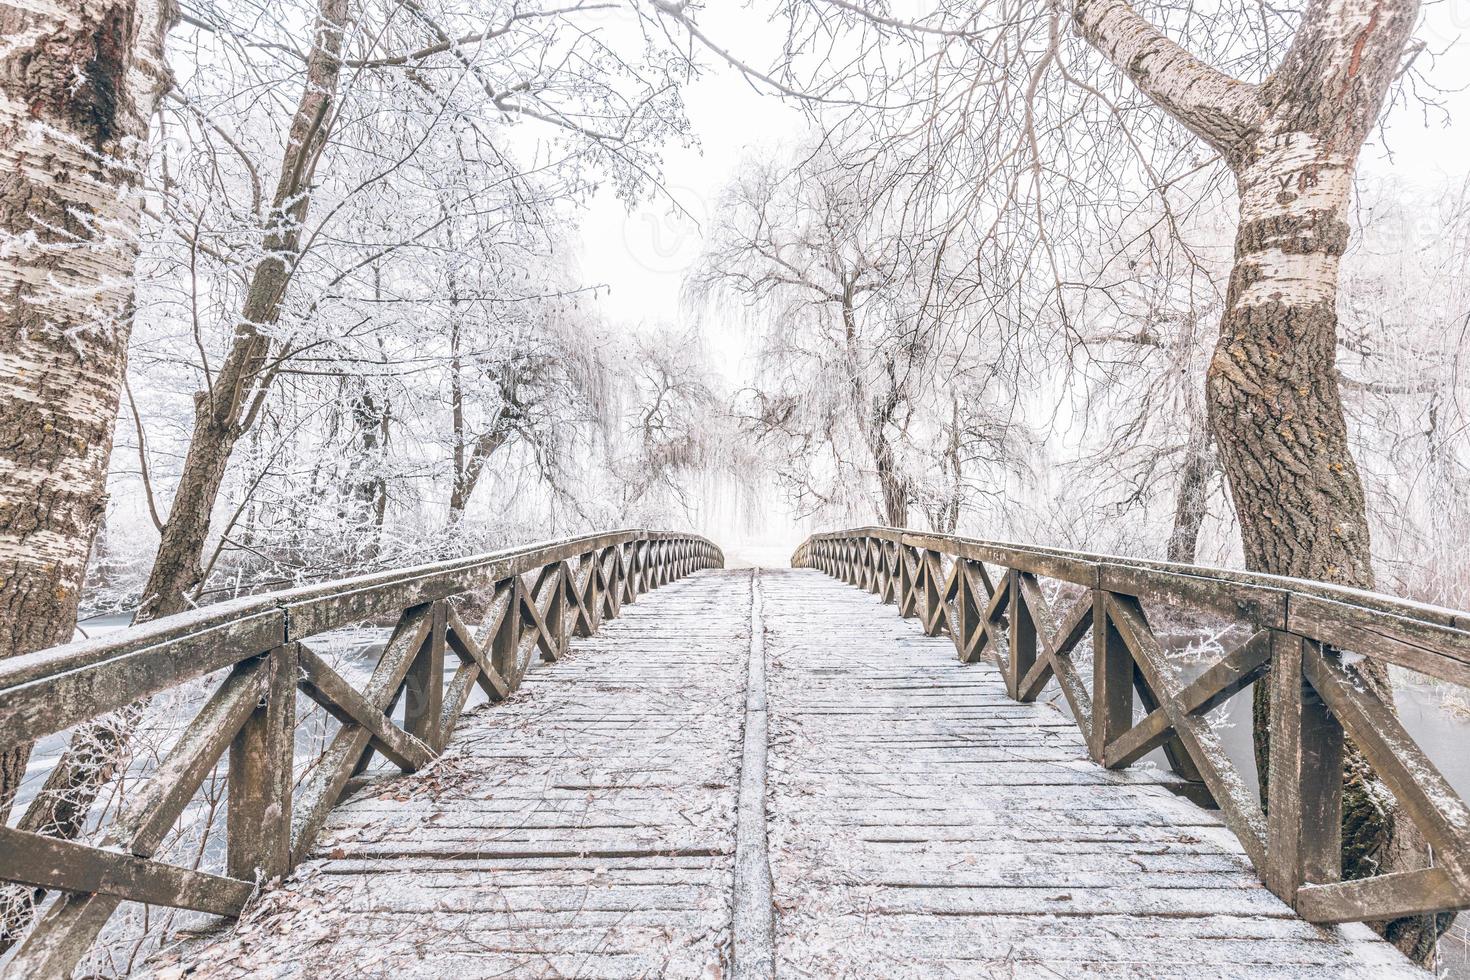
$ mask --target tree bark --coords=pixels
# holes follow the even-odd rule
[[[1364,491],[1349,445],[1336,365],[1338,269],[1350,235],[1347,214],[1354,166],[1394,80],[1420,8],[1419,0],[1309,0],[1291,46],[1278,67],[1258,86],[1244,84],[1197,60],[1137,15],[1126,0],[1074,0],[1074,19],[1080,33],[1151,99],[1224,155],[1236,176],[1240,200],[1235,258],[1217,344],[1205,385],[1211,425],[1240,524],[1245,561],[1251,570],[1320,580],[1368,589],[1375,586]],[[1422,866],[1426,857],[1418,834],[1378,803],[1369,766],[1351,745],[1345,760],[1344,877],[1353,878]],[[1382,932],[1421,963],[1432,956],[1434,941],[1450,917],[1420,916],[1383,924]],[[1257,768],[1269,750],[1267,683],[1255,685]],[[1392,692],[1385,668],[1370,660],[1361,673],[1392,704]]]
[[[461,352],[460,322],[456,319],[451,324],[450,338],[451,342],[450,374],[452,457],[452,467],[448,522],[451,527],[459,524],[490,458],[509,440],[511,416],[517,405],[513,379],[501,379],[501,405],[488,430],[471,439],[467,432]],[[457,302],[451,297],[451,307]]]
[[[158,0],[64,1],[45,5],[0,3],[0,36],[7,38],[0,60],[0,300],[0,467],[5,479],[0,502],[0,657],[24,653],[67,641],[72,635],[87,559],[105,508],[105,481],[133,311],[133,281],[140,217],[140,174],[150,120],[166,79],[162,45],[175,11]],[[0,815],[9,811],[30,753],[28,745],[0,754]]]
[[[388,443],[392,409],[385,399],[380,405],[379,397],[369,390],[362,390],[351,397],[350,411],[355,439],[353,469],[350,488],[353,517],[366,514],[371,518],[375,532],[380,532],[386,516],[387,500],[387,481],[381,469]]]
[[[105,483],[133,313],[133,279],[141,212],[141,179],[151,117],[168,78],[162,48],[177,12],[169,0],[60,0],[46,4],[0,3],[0,161],[0,451],[0,658],[45,648],[72,639],[88,555],[105,512]],[[30,745],[0,753],[0,819],[8,813],[24,774]],[[29,918],[29,900],[11,890],[0,910],[0,953],[9,948]]]
[[[894,418],[899,402],[897,390],[892,386],[882,399],[873,399],[863,372],[862,356],[857,347],[858,338],[857,318],[851,282],[841,296],[841,311],[844,329],[849,385],[857,424],[874,464],[878,479],[880,495],[877,514],[885,526],[900,528],[908,525],[909,484],[901,472],[887,430]],[[891,360],[887,366],[892,374]]]
[[[341,65],[340,55],[347,18],[347,0],[321,0],[315,42],[308,60],[304,90],[288,135],[275,198],[264,240],[264,255],[253,272],[231,347],[210,388],[197,394],[195,426],[179,483],[135,622],[166,616],[189,608],[203,577],[201,564],[211,516],[233,447],[253,421],[271,377],[265,368],[272,341],[260,329],[276,322],[300,246],[300,229],[307,212],[314,169],[329,131]],[[21,820],[21,827],[71,839],[80,833],[99,791],[126,761],[127,744],[141,712],[140,704],[78,728],[38,796]],[[29,906],[7,917],[6,932],[15,936],[31,916]]]
[[[1186,456],[1180,472],[1176,494],[1173,526],[1167,549],[1167,561],[1192,565],[1197,559],[1199,535],[1206,516],[1210,482],[1219,468],[1210,437],[1203,433],[1194,433],[1185,447]]]

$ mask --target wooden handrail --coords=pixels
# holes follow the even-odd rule
[[[271,593],[178,615],[119,632],[0,661],[0,750],[27,743],[225,668],[228,673],[145,783],[133,791],[97,846],[58,840],[27,831],[0,827],[0,879],[63,892],[30,932],[7,967],[18,975],[67,976],[121,901],[128,900],[235,915],[261,882],[285,873],[307,855],[329,812],[377,751],[405,772],[427,765],[443,749],[476,685],[494,704],[516,691],[535,657],[553,662],[566,651],[571,635],[587,636],[644,592],[701,569],[723,566],[723,553],[706,538],[673,532],[622,530]],[[225,875],[211,874],[153,860],[169,829],[226,752],[229,756]],[[369,680],[358,690],[304,642],[334,628],[392,616],[396,625]],[[324,754],[298,790],[292,769],[298,690],[342,723]],[[485,626],[478,637],[466,626],[453,599],[469,592],[488,598]],[[445,683],[445,654],[461,664]],[[392,718],[399,701],[405,706],[402,726]]]
[[[1354,672],[1345,654],[1373,658],[1460,685],[1470,685],[1470,613],[1312,581],[876,527],[813,534],[794,552],[792,566],[815,568],[877,594],[932,635],[948,634],[964,663],[987,660],[999,667],[1011,698],[1031,702],[1055,679],[1096,763],[1122,769],[1159,747],[1191,795],[1216,804],[1265,884],[1311,922],[1375,921],[1470,907],[1470,810],[1404,729],[1393,712]],[[1342,754],[1350,737],[1432,848],[1434,867],[1342,883],[1341,878]],[[1271,733],[1266,808],[1247,788],[1205,715],[1257,681],[1271,684]],[[1143,601],[1218,615],[1244,627],[1248,638],[1187,684],[1155,638]],[[1045,578],[1080,586],[1059,612],[1050,607],[1039,582]],[[1093,645],[1091,683],[1086,683],[1071,655],[1090,631]],[[1135,722],[1135,694],[1144,714]]]

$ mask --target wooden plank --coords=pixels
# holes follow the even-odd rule
[[[1332,882],[1340,877],[1341,861],[1343,730],[1315,690],[1307,684],[1303,671],[1303,638],[1273,631],[1270,644],[1274,654],[1271,677],[1270,752],[1268,766],[1267,864],[1263,876],[1268,886],[1281,898],[1294,903],[1301,884]]]
[[[1105,590],[1122,594],[1138,596],[1191,611],[1208,610],[1232,619],[1248,623],[1259,629],[1285,629],[1288,592],[1283,590],[1243,584],[1222,579],[1203,570],[1201,574],[1193,574],[1191,570],[1173,570],[1103,561],[1099,566],[1099,581]]]
[[[1192,715],[1202,715],[1212,710],[1260,679],[1268,670],[1272,661],[1273,638],[1280,635],[1271,630],[1258,630],[1242,644],[1211,666],[1180,693],[1179,700],[1182,709]]]
[[[1036,622],[1026,602],[1022,587],[1022,577],[1036,581],[1031,574],[1013,569],[1007,572],[1008,589],[1012,596],[1009,634],[1009,654],[1005,672],[1007,691],[1013,699],[1022,700],[1024,681],[1037,663],[1038,642]]]
[[[1181,686],[1169,671],[1141,607],[1135,598],[1105,593],[1108,621],[1114,624],[1149,686],[1157,693],[1160,702],[1188,756],[1219,805],[1226,821],[1257,869],[1265,868],[1265,819],[1260,807],[1250,795],[1219,742],[1218,735],[1200,719],[1186,714],[1177,702]]]
[[[1337,883],[1304,885],[1296,892],[1295,905],[1298,913],[1311,922],[1329,924],[1390,919],[1396,917],[1470,908],[1470,892],[1457,883],[1446,869],[1435,867]]]
[[[266,881],[286,874],[290,868],[290,834],[293,785],[293,753],[296,718],[297,644],[287,644],[264,656],[266,676],[262,700],[248,716],[231,744],[228,774],[227,839],[226,875],[244,881]]]
[[[508,581],[497,584],[497,595],[504,595],[508,604],[506,613],[501,616],[491,636],[491,664],[497,673],[501,675],[512,692],[518,688],[523,671],[519,661],[523,629],[522,607],[524,602],[522,579],[518,576]]]
[[[447,603],[441,600],[432,604],[431,621],[428,641],[414,660],[405,676],[405,706],[403,730],[432,750],[436,751],[443,705],[445,635],[447,628]]]
[[[1125,736],[1133,725],[1133,665],[1131,653],[1111,618],[1106,592],[1094,592],[1093,634],[1094,640],[1093,664],[1094,672],[1092,695],[1093,702],[1092,737],[1089,746],[1093,760],[1103,764],[1107,755],[1107,747]]]
[[[1163,709],[1155,709],[1131,728],[1105,746],[1102,764],[1109,769],[1126,768],[1175,737],[1176,734]]]
[[[1461,686],[1470,686],[1470,634],[1462,626],[1457,628],[1364,608],[1348,602],[1305,596],[1292,596],[1288,625],[1292,632],[1316,639],[1333,647],[1398,665]]]
[[[345,725],[364,729],[372,746],[405,772],[413,772],[431,762],[435,756],[434,750],[419,737],[399,728],[385,713],[357,691],[315,653],[303,645],[300,649],[301,676],[298,682],[303,691]]]
[[[145,858],[0,826],[0,863],[5,880],[47,889],[103,894],[127,900],[230,916],[236,915],[254,893],[254,883],[183,868]]]
[[[85,641],[17,657],[0,659],[0,752],[36,740],[262,653],[284,642],[285,620],[279,609],[253,602],[241,608],[206,615],[192,613],[151,624],[134,637],[128,629],[122,638]]]
[[[1462,887],[1470,886],[1470,809],[1405,730],[1395,712],[1378,698],[1365,683],[1347,670],[1336,656],[1326,655],[1313,644],[1302,651],[1302,670],[1308,681],[1399,804],[1398,816],[1410,819],[1434,849],[1437,864],[1443,865]]]

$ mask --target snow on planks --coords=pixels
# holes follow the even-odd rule
[[[1260,885],[1235,839],[1217,817],[1173,796],[1150,771],[1108,772],[1091,763],[1074,725],[1049,704],[1020,704],[1007,698],[1000,675],[989,665],[961,665],[948,638],[931,638],[865,593],[814,570],[763,572],[769,672],[771,862],[775,880],[777,976],[992,977],[1357,977],[1426,976],[1362,926],[1335,932],[1307,925]]]
[[[334,811],[314,855],[283,887],[266,893],[229,934],[181,953],[177,965],[200,977],[303,976],[485,977],[490,976],[718,976],[730,934],[734,830],[750,609],[750,574],[702,572],[645,595],[590,638],[575,640],[569,657],[533,668],[516,697],[464,720],[443,759],[416,775],[376,781]]]
[[[1425,976],[1365,929],[1327,930],[1305,924],[1260,885],[1222,821],[1167,792],[1157,772],[1107,772],[1091,764],[1074,726],[1050,705],[1013,703],[991,666],[958,664],[949,640],[928,638],[871,596],[816,571],[766,570],[761,575],[769,739],[767,799],[778,977],[1263,977],[1292,978]],[[333,812],[314,859],[261,899],[229,933],[158,962],[159,975],[363,977],[729,977],[738,788],[752,617],[751,573],[708,570],[647,595],[561,661],[532,671],[521,694],[464,722],[445,756],[423,773],[377,781]]]

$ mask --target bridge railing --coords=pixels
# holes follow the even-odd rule
[[[83,641],[0,661],[0,751],[27,744],[222,670],[224,677],[142,785],[132,790],[97,847],[0,825],[0,879],[60,892],[8,964],[15,975],[67,976],[123,900],[235,916],[263,881],[284,873],[307,855],[329,812],[378,753],[407,773],[428,764],[443,749],[476,685],[493,704],[516,692],[533,660],[555,661],[566,651],[570,635],[587,636],[644,592],[695,571],[724,564],[722,552],[705,538],[679,533],[624,530],[262,595],[147,623],[104,639]],[[226,873],[214,874],[153,859],[167,833],[227,753]],[[372,674],[361,688],[355,687],[304,641],[343,626],[397,620]],[[302,786],[294,786],[293,755],[298,690],[341,724]],[[478,632],[464,624],[456,597],[476,596],[485,612]],[[460,663],[446,681],[445,661],[450,656]],[[393,720],[401,699],[403,723]]]
[[[927,635],[950,635],[963,662],[990,661],[999,668],[1011,698],[1032,702],[1055,680],[1097,764],[1125,768],[1162,747],[1173,771],[1216,805],[1265,884],[1307,920],[1322,923],[1377,920],[1470,907],[1470,809],[1404,728],[1395,713],[1352,667],[1354,657],[1368,657],[1456,685],[1470,686],[1470,614],[1302,580],[869,527],[813,535],[796,551],[792,565],[820,569],[897,605],[900,616],[918,618]],[[1340,881],[1344,739],[1351,739],[1398,803],[1398,819],[1411,819],[1432,850],[1430,867]],[[1270,684],[1269,766],[1260,776],[1268,794],[1264,809],[1225,750],[1207,715],[1256,682]],[[1228,620],[1243,640],[1197,675],[1188,677],[1157,636],[1144,602],[1158,618],[1174,613]],[[1091,635],[1091,666],[1087,668],[1081,641]]]

